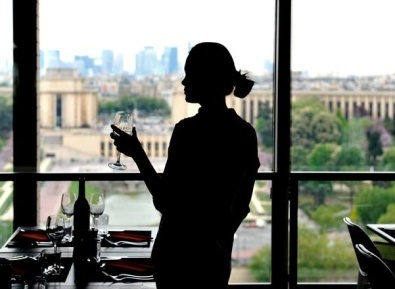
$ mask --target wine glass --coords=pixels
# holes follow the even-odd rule
[[[74,212],[74,203],[76,199],[76,194],[74,193],[63,193],[62,195],[61,204],[61,208],[62,212],[66,217],[66,221],[65,226],[66,230],[65,237],[67,241],[71,241],[72,237],[71,230],[72,230],[72,226],[70,218],[73,216]]]
[[[98,225],[98,220],[99,216],[103,214],[105,206],[104,195],[105,194],[101,193],[99,194],[91,194],[90,197],[89,201],[90,205],[90,213],[93,215],[94,219],[94,228],[97,229]]]
[[[118,111],[115,116],[114,121],[114,125],[126,132],[130,134],[132,132],[133,124],[133,116],[131,112],[123,111]],[[120,160],[120,156],[121,154],[118,150],[117,154],[117,158],[116,162],[111,162],[107,165],[111,168],[117,170],[124,170],[128,167],[126,165],[121,163]]]
[[[57,253],[57,247],[60,240],[62,240],[65,234],[65,224],[64,219],[62,216],[56,215],[50,215],[47,217],[46,228],[46,232],[48,237],[53,244],[54,246],[54,253]]]

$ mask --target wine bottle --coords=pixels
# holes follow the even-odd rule
[[[86,198],[85,193],[85,179],[80,177],[79,182],[79,188],[78,197],[74,205],[74,229],[73,246],[74,244],[73,253],[73,257],[75,273],[74,275],[77,288],[84,288],[88,281],[86,274],[83,272],[86,272],[87,252],[86,248],[90,222],[90,207],[89,203]]]
[[[89,203],[86,198],[85,193],[85,179],[80,177],[79,182],[79,188],[78,197],[74,205],[74,233],[75,237],[79,237],[79,238],[85,234],[89,231],[90,221],[90,207]]]

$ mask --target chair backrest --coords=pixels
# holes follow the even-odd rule
[[[361,262],[360,266],[363,267],[368,279],[372,289],[391,289],[395,288],[395,275],[382,259],[370,251],[365,247],[361,244],[356,244],[355,247],[358,258]]]
[[[344,217],[346,218],[343,218],[344,223],[347,225],[348,229],[354,249],[355,251],[355,245],[357,244],[361,244],[368,250],[379,257],[380,258],[382,258],[381,254],[376,246],[369,236],[360,226],[353,222],[351,220],[349,217]]]

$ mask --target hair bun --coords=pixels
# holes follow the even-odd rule
[[[234,95],[239,98],[245,98],[250,92],[255,83],[255,82],[247,78],[246,74],[241,74],[239,70],[236,75],[236,77],[234,85],[235,86]]]

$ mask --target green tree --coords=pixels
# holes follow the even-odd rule
[[[307,170],[307,158],[308,152],[304,147],[298,146],[292,146],[291,149],[291,169],[295,171],[300,171]]]
[[[9,135],[13,128],[12,125],[13,125],[12,118],[13,109],[12,106],[12,102],[9,98],[0,96],[0,139],[7,139]]]
[[[395,204],[389,204],[387,207],[387,208],[386,212],[382,215],[380,217],[378,220],[378,223],[381,224],[394,224],[395,222]]]
[[[319,112],[313,116],[311,123],[311,128],[313,133],[313,137],[316,143],[339,143],[341,139],[342,134],[341,133],[341,123],[337,117],[333,114],[328,111],[324,110]]]
[[[335,155],[334,160],[334,164],[335,170],[342,171],[360,171],[364,169],[366,163],[364,150],[360,147],[354,146],[343,145],[339,151]],[[352,210],[354,206],[354,197],[356,193],[364,184],[358,181],[352,181],[344,180],[342,181],[338,181],[338,183],[342,184],[348,189],[349,193],[349,200],[350,210]]]
[[[385,213],[388,205],[394,203],[395,203],[395,187],[385,188],[374,186],[374,187],[362,189],[355,197],[355,206],[357,214],[362,223],[366,224],[369,223],[377,223],[381,215]]]
[[[309,150],[315,145],[315,141],[313,136],[313,132],[310,125],[314,116],[314,110],[309,107],[307,107],[294,112],[293,111],[292,117],[291,136],[292,146],[298,146],[303,147]]]
[[[253,255],[249,264],[249,268],[252,276],[259,282],[269,282],[271,279],[271,250],[269,246],[263,246],[258,252]]]
[[[340,220],[334,216],[334,213],[332,209],[327,206],[320,205],[317,208],[312,214],[311,216],[314,221],[318,224],[319,224],[320,230],[322,233],[328,230],[328,229],[337,228],[342,223],[338,221]]]
[[[358,268],[358,264],[355,259],[355,254],[351,244],[337,239],[331,239],[324,233],[320,233],[306,227],[301,224],[298,231],[298,281],[307,282],[321,281],[326,279],[333,280],[333,278],[344,278],[352,272],[357,272]],[[269,246],[265,246],[253,256],[249,265],[252,274],[255,278],[257,282],[266,282],[270,281],[270,265],[271,255]]]
[[[380,162],[381,167],[386,171],[394,171],[395,169],[395,147],[391,147],[384,151],[382,158]]]
[[[103,100],[99,102],[99,114],[108,114],[113,115],[116,111],[123,110],[128,110],[132,111],[136,108],[141,116],[170,116],[170,108],[166,101],[163,99],[147,97],[131,95],[123,95],[117,100],[113,101]]]
[[[301,195],[305,194],[308,195],[312,196],[314,201],[314,208],[316,208],[320,206],[320,205],[324,205],[326,200],[327,196],[333,194],[332,183],[329,181],[301,181],[300,183],[299,190]]]
[[[372,126],[367,132],[366,134],[368,142],[367,152],[369,165],[374,166],[375,166],[377,161],[377,157],[382,155],[383,153],[383,146],[381,140],[381,134],[378,127],[376,126]]]
[[[352,147],[355,146],[363,148],[363,149],[367,147],[366,142],[367,144],[366,134],[368,129],[372,126],[372,121],[368,118],[364,117],[362,118],[353,118],[348,121],[346,126],[343,126],[344,131],[343,134],[343,139],[342,143],[343,145],[347,145]]]
[[[293,146],[300,146],[309,150],[313,148],[315,144],[329,142],[338,143],[341,141],[342,131],[342,122],[337,116],[329,111],[317,97],[310,97],[298,98],[293,104],[292,113],[292,125],[291,129],[292,143]]]
[[[273,144],[273,123],[272,110],[269,105],[269,102],[265,101],[267,102],[260,103],[259,111],[257,119],[256,130],[259,136],[259,138],[264,147],[268,148],[272,148]]]
[[[314,171],[319,170],[332,170],[333,168],[333,159],[335,154],[338,147],[336,144],[332,143],[318,143],[313,147],[312,151],[308,154],[307,158],[307,162],[309,169]]]
[[[365,164],[366,163],[365,156],[363,149],[357,146],[353,146],[343,145],[337,153],[335,154],[334,159],[334,165],[337,170],[342,171],[361,170]]]

